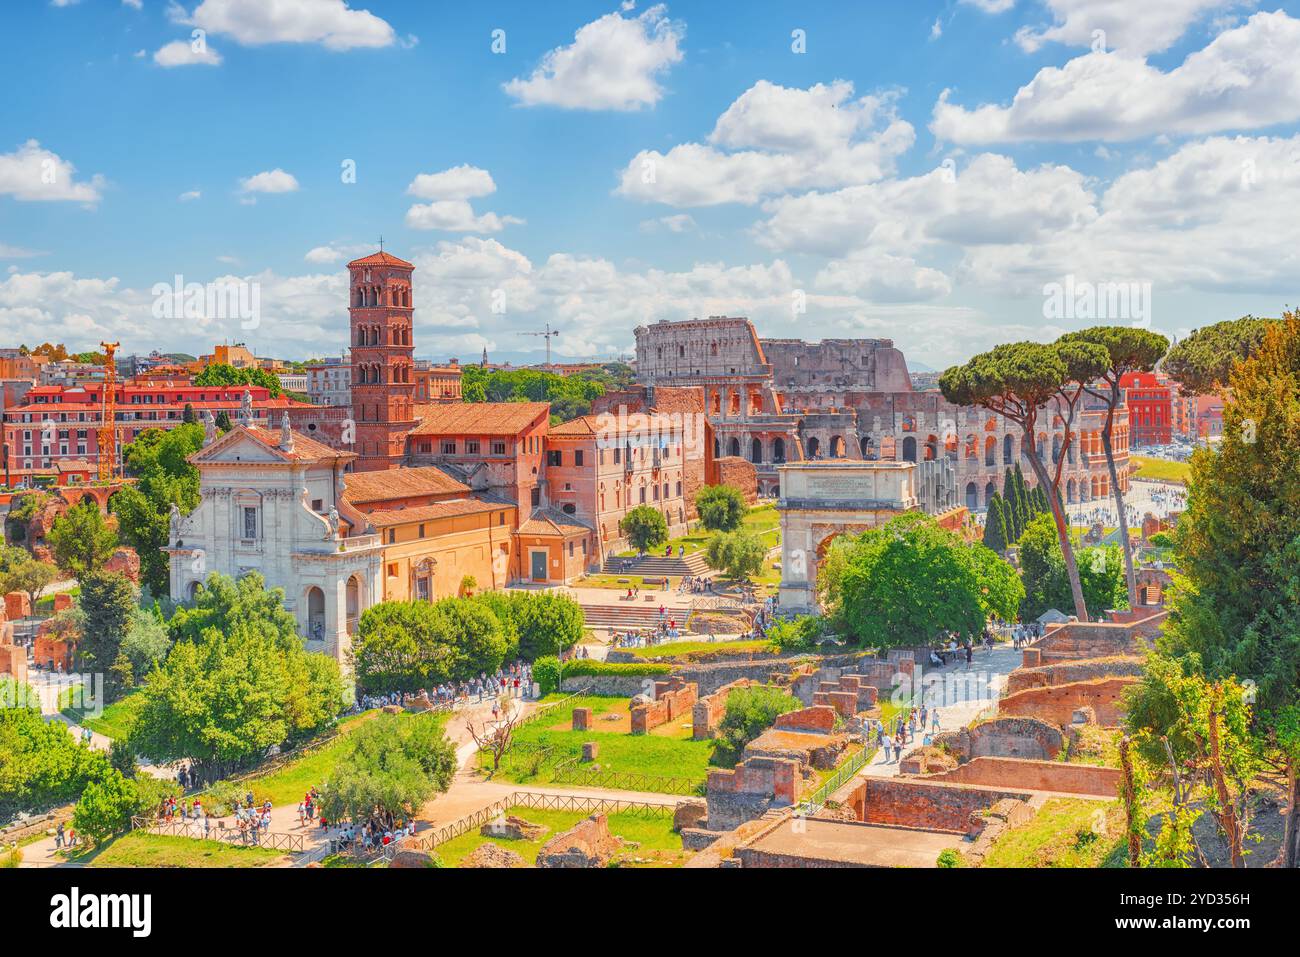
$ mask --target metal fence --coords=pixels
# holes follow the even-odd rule
[[[431,851],[438,846],[502,817],[508,809],[517,807],[587,814],[598,813],[612,814],[629,813],[648,818],[673,815],[677,802],[658,804],[651,802],[561,795],[538,792],[518,791],[458,820],[407,839],[401,846]]]
[[[816,789],[810,797],[799,805],[799,813],[809,817],[822,809],[833,793],[854,777],[861,768],[868,764],[877,751],[876,747],[863,747],[839,766],[831,776]]]
[[[258,847],[290,853],[303,853],[306,849],[304,835],[279,832],[259,831],[255,838],[251,829],[243,831],[237,828],[210,827],[206,832],[201,823],[187,820],[167,821],[138,817],[132,817],[132,829],[165,836],[180,836],[198,839],[206,839],[239,846]]]
[[[578,758],[571,758],[555,766],[552,783],[637,791],[645,791],[669,794],[694,795],[703,794],[705,781],[685,778],[608,770],[591,771],[580,767]]]

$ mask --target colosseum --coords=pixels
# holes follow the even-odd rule
[[[984,410],[953,405],[936,389],[914,390],[904,355],[888,339],[825,339],[817,343],[794,339],[761,339],[748,318],[718,316],[674,322],[665,320],[635,329],[638,381],[647,386],[702,386],[715,438],[714,456],[740,455],[755,463],[761,495],[775,495],[778,488],[777,466],[786,462],[830,458],[924,462],[945,457],[953,464],[959,501],[972,510],[983,510],[994,492],[1001,489],[1003,472],[1023,455],[1021,429]],[[1105,411],[1100,402],[1084,400],[1062,477],[1062,491],[1069,504],[1110,496],[1110,481],[1100,440]],[[1040,455],[1055,462],[1065,441],[1063,418],[1053,410],[1044,410],[1038,441]],[[1113,442],[1122,487],[1128,489],[1128,410],[1117,411]]]

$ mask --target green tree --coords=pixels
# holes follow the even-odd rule
[[[155,665],[164,659],[172,644],[166,623],[156,609],[133,608],[120,649],[129,658],[134,676],[145,678]]]
[[[80,580],[99,571],[114,553],[118,545],[117,534],[107,523],[94,499],[88,497],[70,508],[53,522],[47,539],[57,565]]]
[[[170,635],[174,641],[198,641],[209,628],[226,634],[240,623],[250,624],[261,632],[273,634],[280,645],[287,648],[301,646],[296,619],[284,606],[285,596],[282,589],[267,589],[260,573],[250,573],[237,579],[214,573],[209,575],[191,607],[178,608],[169,622]]]
[[[90,781],[101,778],[109,767],[106,756],[76,740],[64,723],[43,721],[39,700],[30,686],[13,682],[7,675],[0,677],[0,724],[0,817],[6,820],[17,812],[36,812],[75,800]]]
[[[663,545],[668,539],[667,523],[663,515],[656,509],[648,505],[639,505],[628,512],[619,522],[620,531],[627,539],[630,545],[639,552],[645,552]]]
[[[367,692],[418,691],[446,681],[463,680],[496,671],[503,662],[507,648],[506,630],[487,602],[476,599],[446,598],[434,603],[393,601],[377,603],[362,614],[352,648],[355,677],[360,688]],[[530,634],[529,641],[541,640]]]
[[[114,835],[130,828],[132,814],[136,811],[138,797],[134,784],[114,768],[109,768],[102,777],[87,784],[75,806],[72,821],[73,827],[92,844],[97,845]]]
[[[554,693],[559,689],[562,676],[562,668],[559,659],[553,656],[548,656],[537,659],[533,664],[533,680],[538,684],[540,693],[544,696]]]
[[[1062,336],[1061,342],[1080,341],[1105,348],[1108,358],[1106,366],[1095,380],[1085,386],[1085,391],[1104,404],[1105,416],[1101,436],[1110,479],[1110,487],[1116,504],[1126,576],[1126,590],[1130,607],[1137,602],[1136,578],[1124,496],[1113,449],[1113,435],[1115,414],[1125,401],[1124,390],[1120,387],[1123,377],[1132,373],[1151,372],[1169,349],[1169,341],[1162,335],[1140,328],[1128,326],[1108,326],[1092,328]]]
[[[695,506],[702,525],[706,530],[728,532],[738,529],[742,524],[747,508],[743,494],[739,489],[728,485],[707,485],[700,488],[695,497]]]
[[[268,389],[270,397],[277,398],[281,395],[282,389],[279,379],[273,374],[265,370],[257,368],[236,368],[227,364],[214,363],[207,366],[199,373],[193,377],[193,384],[201,386],[231,386],[246,385],[261,386]]]
[[[1080,622],[1089,620],[1078,569],[1059,492],[1060,481],[1074,435],[1073,425],[1086,385],[1105,369],[1108,359],[1105,348],[1088,342],[1044,343],[1023,342],[999,346],[968,361],[965,365],[950,367],[940,378],[940,387],[946,399],[959,405],[974,405],[990,410],[1021,428],[1023,449],[1041,489],[1047,494],[1071,587],[1075,610]],[[1053,408],[1062,421],[1063,442],[1051,451],[1053,470],[1049,476],[1047,450],[1038,446],[1038,421],[1045,408]]]
[[[518,656],[530,661],[544,656],[554,656],[576,645],[584,635],[585,618],[581,606],[569,596],[555,593],[513,592],[517,599],[514,621],[518,638]]]
[[[745,531],[715,533],[706,544],[706,560],[710,568],[722,571],[727,577],[737,581],[748,580],[762,571],[768,549],[759,535]]]
[[[207,627],[197,641],[179,641],[138,693],[143,698],[131,738],[138,752],[158,762],[192,760],[206,778],[221,778],[264,757],[272,747],[304,739],[331,725],[343,707],[344,690],[337,662],[323,655],[304,651],[300,644],[288,645],[275,627],[264,621],[239,621],[226,632]]]
[[[223,434],[230,431],[234,426],[227,410],[222,409],[218,411],[215,417],[214,423],[219,432]]]
[[[940,527],[933,518],[917,511],[895,517],[878,529],[871,529],[858,536],[844,536],[832,543],[830,554],[819,571],[818,588],[835,629],[861,642],[886,647],[917,644],[931,640],[943,630],[973,639],[982,633],[991,615],[1011,621],[1025,593],[1015,570],[985,546],[967,543],[957,534]]]
[[[350,819],[363,822],[378,811],[399,818],[413,818],[433,795],[448,790],[457,766],[455,746],[445,737],[441,718],[431,715],[390,715],[384,714],[364,723],[348,738],[345,752],[331,771],[322,794],[322,814],[328,820]]]
[[[106,693],[109,700],[115,699],[123,689],[113,670],[137,607],[138,591],[132,582],[122,574],[98,572],[82,579],[78,604],[80,612],[81,636],[76,645],[76,654],[79,664],[84,670],[106,672]]]
[[[1019,542],[1019,557],[1025,594],[1020,606],[1021,619],[1027,621],[1035,619],[1049,609],[1069,609],[1072,599],[1070,586],[1054,525],[1049,514],[1041,513],[1030,522]],[[1117,546],[1106,546],[1084,550],[1079,553],[1079,566],[1082,585],[1087,606],[1098,610],[1126,607],[1122,554]]]
[[[1162,364],[1162,369],[1177,381],[1183,392],[1197,395],[1212,394],[1227,386],[1236,363],[1257,353],[1262,345],[1269,329],[1278,324],[1278,320],[1252,317],[1248,315],[1240,319],[1223,321],[1195,331],[1170,349]]]
[[[983,545],[996,553],[1001,554],[1005,553],[1009,544],[1003,500],[1001,496],[995,492],[989,502],[983,537]]]
[[[728,695],[724,714],[719,724],[711,763],[718,765],[734,764],[740,760],[747,745],[770,727],[780,715],[797,710],[802,706],[799,700],[780,688],[768,686],[754,686],[735,690]]]
[[[0,588],[6,593],[18,590],[27,594],[33,611],[42,591],[57,578],[58,572],[54,566],[48,563],[35,560],[27,560],[0,574]]]
[[[166,593],[169,585],[168,556],[162,550],[169,542],[171,505],[176,505],[183,514],[188,514],[200,502],[198,470],[187,459],[202,447],[204,432],[202,425],[186,424],[170,430],[147,429],[124,450],[124,462],[127,473],[137,480],[116,493],[110,501],[110,508],[117,519],[120,536],[140,555],[142,580],[154,593]]]

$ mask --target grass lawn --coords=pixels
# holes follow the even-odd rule
[[[1045,867],[1090,868],[1127,866],[1124,813],[1118,802],[1103,802],[1080,799],[1053,798],[1047,801],[1040,813],[1027,824],[1004,832],[994,844],[984,862],[983,867],[1038,868]]]
[[[714,745],[712,741],[691,741],[690,715],[654,729],[647,735],[631,735],[628,731],[628,699],[624,697],[583,696],[516,730],[514,740],[518,748],[507,752],[495,777],[517,783],[550,784],[557,763],[580,755],[583,742],[596,741],[599,747],[597,763],[602,770],[687,779],[701,784],[705,779]],[[586,731],[571,731],[572,713],[575,707],[590,707],[593,711],[591,728]],[[480,755],[481,766],[490,769],[490,757]],[[552,749],[544,760],[538,756],[538,748]],[[602,715],[618,716],[618,720],[602,719]],[[558,700],[565,696],[552,696],[550,700]]]
[[[83,710],[73,707],[62,707],[61,713],[74,722],[115,740],[124,740],[128,735],[140,708],[143,704],[143,697],[137,692],[131,692],[106,707],[98,718],[89,716]],[[63,693],[70,701],[73,688]]]
[[[89,867],[111,867],[177,868],[182,867],[232,868],[272,866],[285,860],[284,853],[263,848],[238,846],[202,839],[131,832],[113,841],[98,852],[93,852],[85,858]]]
[[[684,641],[670,642],[649,647],[639,647],[623,649],[641,658],[671,658],[675,660],[689,660],[693,658],[704,658],[722,654],[735,654],[756,652],[774,653],[778,650],[768,639],[755,639],[753,640],[719,641],[715,642],[703,641]]]
[[[673,814],[669,811],[661,815],[647,816],[630,813],[619,813],[607,815],[610,832],[628,841],[636,841],[639,847],[627,849],[611,861],[611,866],[670,867],[680,866],[688,854],[682,850],[680,837],[671,831]],[[587,815],[583,813],[515,807],[505,813],[551,828],[549,832],[536,841],[488,838],[473,830],[434,849],[446,867],[459,866],[461,860],[484,843],[492,842],[517,853],[531,866],[535,864],[536,856],[543,845],[557,834],[572,827]]]
[[[1186,484],[1190,477],[1191,471],[1190,463],[1129,454],[1131,464],[1138,466],[1134,476],[1138,478],[1181,483]]]
[[[742,521],[742,529],[758,534],[770,549],[780,543],[779,515],[774,504],[766,504],[751,508]],[[687,535],[671,539],[658,549],[652,550],[652,554],[662,554],[670,545],[675,556],[680,547],[684,546],[687,555],[703,549],[714,533],[701,526]],[[619,557],[632,557],[638,553],[634,550],[619,552]]]
[[[1080,726],[1078,746],[1067,751],[1063,749],[1058,757],[1062,761],[1116,768],[1121,766],[1119,752],[1119,739],[1122,733],[1115,729],[1105,729],[1093,724]]]
[[[339,724],[340,736],[333,741],[292,760],[267,773],[240,780],[234,785],[241,795],[246,790],[251,790],[257,801],[270,800],[274,805],[296,804],[312,786],[322,787],[347,745],[346,736],[363,722],[373,717],[379,711],[369,711],[347,718]],[[436,719],[444,720],[440,714]]]
[[[55,600],[55,593],[51,593],[38,598],[34,611],[38,614],[52,614]],[[80,586],[77,585],[63,593],[72,596],[74,600],[78,598],[80,594]]]
[[[662,577],[651,576],[602,574],[584,576],[575,582],[575,587],[605,588],[624,591],[631,587],[637,587],[644,591],[662,590]],[[680,577],[669,576],[668,592],[674,590],[680,585]],[[652,583],[647,585],[647,579],[651,579]]]

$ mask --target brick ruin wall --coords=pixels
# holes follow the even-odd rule
[[[1112,797],[1117,795],[1122,773],[1120,769],[1048,760],[1036,760],[1008,757],[981,756],[952,769],[925,776],[924,781],[1059,792],[1086,795]]]
[[[732,770],[710,770],[705,791],[708,811],[708,828],[713,831],[730,831],[744,823],[760,817],[770,809],[793,805],[798,798],[804,779],[799,761],[784,758],[752,757],[739,764]]]
[[[1132,676],[1118,676],[1096,680],[1072,682],[1046,687],[1028,688],[1003,697],[999,703],[999,714],[1036,718],[1061,726],[1069,725],[1076,710],[1090,706],[1095,713],[1097,723],[1104,727],[1117,727],[1123,719],[1122,697],[1126,689],[1140,680]]]
[[[727,700],[732,691],[759,684],[751,679],[741,678],[724,686],[711,694],[698,698],[692,709],[692,740],[706,740],[712,738],[725,713]]]
[[[1137,656],[1116,656],[1107,658],[1070,661],[1030,668],[1021,667],[1011,672],[1007,677],[1004,693],[1011,694],[1030,688],[1046,687],[1074,682],[1126,676],[1136,677],[1141,675],[1144,667],[1144,659]]]
[[[1051,760],[1055,758],[1066,744],[1061,727],[1035,716],[1010,716],[1000,713],[998,716],[975,725],[941,733],[934,737],[934,746],[945,747],[961,763],[980,757],[1003,757]]]
[[[1157,633],[1168,613],[1161,612],[1138,621],[1129,623],[1092,623],[1070,622],[1054,628],[1025,652],[1024,665],[1029,667],[1069,660],[1088,659],[1141,654],[1149,644],[1149,639]]]
[[[693,683],[687,683],[679,676],[673,676],[668,682],[655,682],[655,697],[653,701],[633,705],[630,709],[631,733],[635,735],[645,734],[654,728],[691,713],[697,699],[697,686]]]
[[[758,500],[758,488],[757,471],[753,463],[741,457],[735,456],[723,456],[712,460],[712,466],[706,478],[707,483],[713,485],[730,485],[740,490],[747,504],[754,505]]]
[[[853,808],[855,818],[866,823],[940,831],[973,836],[983,829],[984,823],[975,817],[1001,800],[1014,799],[1027,802],[1032,796],[1028,791],[1021,790],[892,778],[872,778],[862,778],[862,783],[853,791],[847,803]]]

